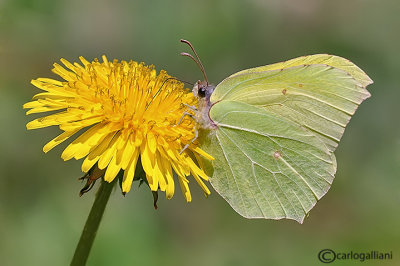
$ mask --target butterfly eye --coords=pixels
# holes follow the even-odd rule
[[[200,87],[198,90],[198,96],[202,98],[205,97],[206,93],[206,88],[204,87]]]

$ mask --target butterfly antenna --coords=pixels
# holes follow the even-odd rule
[[[188,83],[189,85],[194,86],[194,84],[190,82],[184,81],[174,77],[170,77],[170,78],[165,79],[162,84],[160,88],[157,90],[156,94],[155,94],[147,105],[145,109],[146,111],[150,105],[156,97],[161,91],[163,86],[170,80],[176,80],[184,83]]]
[[[191,54],[183,52],[181,53],[179,53],[183,56],[187,56],[191,58],[198,66],[203,74],[204,78],[208,85],[208,81],[204,66],[203,65],[198,55],[193,46],[189,41],[183,39],[179,40],[183,43],[187,44],[190,47],[197,59],[197,61]]]
[[[162,88],[167,81],[172,80],[177,80],[176,78],[172,77],[165,79],[160,87],[154,95],[148,104],[146,105],[145,110],[147,110],[150,105],[159,93],[161,92]]]
[[[189,85],[194,86],[194,83],[183,80],[182,79],[174,78],[174,79],[183,83],[185,83]]]

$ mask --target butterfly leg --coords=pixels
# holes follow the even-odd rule
[[[199,133],[197,129],[198,128],[194,128],[195,137],[189,142],[191,143],[186,144],[183,149],[178,153],[181,154],[191,145],[189,144],[192,144],[198,137]]]
[[[185,106],[194,111],[198,111],[198,110],[195,106],[187,105],[189,104],[184,104]]]
[[[184,112],[177,124],[173,126],[181,125],[180,124],[185,117],[188,116],[194,119],[194,116],[191,114],[187,112]]]
[[[179,121],[175,126],[180,124],[185,116],[188,116],[192,118],[193,120],[194,118],[195,117],[191,114],[187,112],[184,112],[182,116]],[[183,104],[183,105],[196,112],[199,110],[194,106],[186,104]]]
[[[192,144],[198,137],[198,133],[199,135],[197,128],[194,128],[195,137],[191,140],[191,142],[185,145],[183,149],[178,153],[181,154]],[[185,116],[189,116],[190,118],[195,119],[193,115],[187,112],[184,112],[182,116],[178,122],[175,126],[180,124],[184,118]],[[189,104],[184,104],[185,106],[194,111],[197,112],[198,110],[195,106],[187,105]]]

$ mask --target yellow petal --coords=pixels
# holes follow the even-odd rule
[[[59,96],[70,97],[74,96],[74,93],[65,90],[65,89],[62,84],[60,85],[56,85],[50,84],[45,81],[42,80],[44,79],[38,79],[36,80],[31,80],[31,84],[43,90],[47,91],[51,93]]]
[[[23,109],[34,108],[42,107],[44,105],[41,102],[37,101],[30,101],[32,102],[28,102],[23,105]]]
[[[93,149],[85,159],[82,165],[82,171],[86,173],[87,172],[91,169],[93,165],[97,162],[112,140],[116,132],[111,132]]]
[[[83,56],[80,56],[79,59],[80,59],[82,63],[85,67],[90,64],[90,62],[86,60]]]
[[[63,58],[61,58],[60,61],[68,68],[76,73],[76,67],[73,65],[67,60]]]
[[[162,169],[162,160],[159,153],[157,151],[156,153],[156,157],[154,171],[154,180],[157,180],[159,186],[161,191],[165,191],[167,186],[167,183],[164,176]]]
[[[168,155],[172,160],[176,161],[178,160],[176,154],[178,155],[178,152],[173,153],[175,152],[171,149],[169,148],[167,149],[165,149],[165,150]]]
[[[147,144],[149,148],[150,152],[154,154],[156,151],[157,146],[157,142],[155,137],[153,133],[151,132],[150,131],[147,135]]]
[[[104,55],[102,55],[102,58],[104,63],[106,67],[109,67],[109,63],[107,57]]]
[[[39,118],[32,121],[27,124],[26,126],[28,130],[33,129],[41,128],[56,125],[58,125],[63,122],[71,121],[75,121],[79,118],[74,114],[72,114],[65,112],[61,112],[59,113]]]
[[[157,191],[158,189],[158,183],[153,182],[153,177],[150,175],[146,173],[146,178],[149,186],[152,191]]]
[[[46,153],[61,143],[66,140],[73,135],[79,131],[79,129],[76,130],[67,132],[64,132],[55,138],[53,139],[49,142],[43,147],[43,151]]]
[[[77,128],[83,128],[100,122],[104,120],[105,119],[101,116],[95,116],[93,117],[85,118],[75,122],[76,121],[71,122],[71,121],[64,122],[62,123],[58,123],[61,125],[59,126],[61,130],[68,131],[74,130]]]
[[[201,177],[205,180],[208,181],[209,179],[207,175],[196,165],[190,157],[186,157],[186,161],[188,164],[190,168],[192,173],[194,172],[195,173]]]
[[[122,191],[125,192],[129,192],[131,188],[133,180],[136,167],[139,154],[139,149],[135,149],[133,153],[130,161],[127,168],[124,172],[124,175],[122,185]]]
[[[210,190],[208,188],[201,179],[195,172],[192,172],[192,174],[195,179],[202,189],[206,197],[209,195],[210,195]]]
[[[214,160],[214,157],[213,157],[204,151],[200,148],[198,147],[193,148],[195,149],[191,149],[195,152],[201,155],[205,158],[209,160]]]
[[[112,158],[115,152],[117,142],[118,142],[120,136],[120,132],[116,133],[106,149],[104,151],[100,157],[98,164],[99,169],[104,169],[109,163]]]
[[[143,135],[141,131],[137,131],[135,132],[136,134],[134,136],[134,145],[138,147],[141,146],[143,138]]]
[[[183,182],[185,181],[180,177],[178,177],[179,183],[183,194],[187,202],[191,202],[192,198],[191,199],[191,195],[188,184],[187,182]]]
[[[46,78],[38,78],[37,81],[44,83],[49,83],[47,84],[55,85],[59,87],[62,87],[63,85],[63,83],[57,80]]]
[[[140,150],[141,148],[141,160],[143,168],[146,173],[147,174],[151,176],[153,175],[155,161],[155,157],[154,154],[150,153],[148,146],[145,141],[145,143],[142,144]]]
[[[85,156],[89,153],[90,149],[93,145],[91,145],[90,140],[93,139],[98,139],[99,131],[106,125],[101,123],[92,127],[82,134],[66,147],[61,156],[63,160],[68,160],[74,157],[77,159],[83,158]]]
[[[56,63],[53,64],[54,68],[52,70],[53,72],[61,77],[65,80],[68,81],[72,81],[76,79],[76,74],[72,72],[67,70],[60,65]]]
[[[170,162],[173,169],[174,169],[175,173],[177,173],[178,176],[185,176],[184,172],[181,166],[181,165],[182,164],[172,161]]]
[[[167,199],[171,199],[173,197],[174,193],[174,183],[171,165],[170,165],[168,160],[166,158],[162,158],[161,160],[162,172],[167,184],[166,191],[166,195]]]
[[[111,182],[112,182],[118,173],[120,171],[121,167],[118,163],[117,165],[116,151],[113,157],[107,167],[106,174],[105,172],[104,180],[110,183]]]
[[[132,137],[129,137],[126,144],[125,149],[124,147],[124,152],[121,159],[121,168],[125,170],[128,166],[134,153],[139,151],[140,149],[135,147],[133,144],[132,139]]]
[[[33,113],[37,113],[53,111],[64,109],[66,107],[60,106],[62,107],[55,107],[43,106],[45,107],[40,107],[34,108],[26,112],[26,115],[33,114]]]
[[[122,168],[122,159],[123,155],[125,152],[125,147],[128,141],[128,136],[125,135],[127,134],[121,134],[116,144],[116,148],[115,153],[112,159],[107,168],[107,170],[105,176],[105,180],[109,182],[111,182]]]

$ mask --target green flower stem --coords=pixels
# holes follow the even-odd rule
[[[83,230],[78,244],[75,251],[72,261],[70,265],[73,266],[78,266],[85,265],[87,260],[99,226],[106,206],[110,196],[113,187],[116,182],[108,183],[102,179],[101,185],[98,191],[93,205],[90,212]]]

